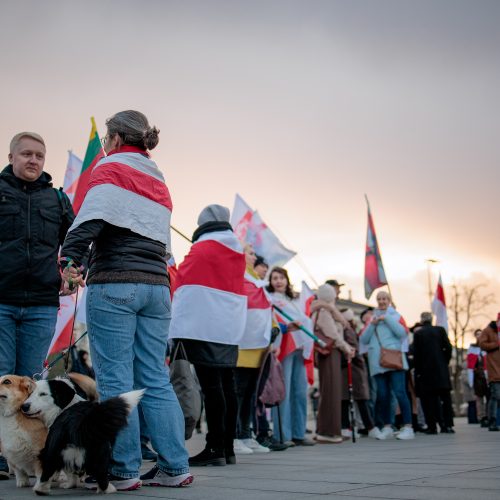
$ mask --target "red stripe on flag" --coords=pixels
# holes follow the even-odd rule
[[[245,268],[245,259],[244,254],[235,251],[213,240],[196,242],[191,248],[189,253],[181,264],[179,265],[175,282],[175,289],[185,285],[195,285],[204,286],[241,295],[244,295],[243,279]]]
[[[436,294],[436,298],[446,306],[444,291],[443,287],[441,283],[438,283]]]
[[[172,209],[172,200],[167,186],[162,182],[149,175],[139,171],[125,164],[116,162],[112,162],[100,166],[94,170],[88,185],[88,190],[96,186],[106,184],[111,184],[127,190],[136,194],[144,197],[165,207],[171,211]]]
[[[55,354],[68,348],[71,336],[73,324],[72,317],[64,327],[59,335],[59,336],[53,345],[49,353],[49,356]]]
[[[73,209],[76,216],[82,204],[86,194],[88,190],[89,180],[90,182],[91,174],[93,169],[97,163],[104,155],[102,149],[86,169],[82,167],[82,171],[79,179],[73,202]]]
[[[245,279],[244,284],[244,293],[247,297],[247,305],[248,309],[270,309],[271,305],[265,294],[264,290],[258,287],[253,283]]]

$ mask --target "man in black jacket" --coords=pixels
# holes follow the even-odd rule
[[[445,329],[438,326],[432,326],[432,313],[425,312],[421,314],[422,327],[415,331],[413,345],[416,394],[420,397],[428,429],[426,433],[437,434],[437,422],[440,424],[441,432],[448,433],[453,433],[453,415],[451,399],[451,386],[448,365],[451,358],[452,348]]]
[[[41,370],[56,324],[61,284],[57,261],[59,247],[64,240],[67,231],[75,217],[68,198],[63,192],[52,187],[51,176],[43,171],[46,148],[43,140],[37,133],[23,132],[15,135],[10,144],[9,164],[0,174],[0,376],[7,373],[31,376]]]

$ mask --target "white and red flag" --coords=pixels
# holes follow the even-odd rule
[[[169,338],[183,338],[234,345],[239,345],[244,334],[247,314],[247,297],[244,292],[245,257],[240,242],[231,230],[224,230],[205,233],[193,243],[188,254],[178,268],[175,283],[172,306],[172,318],[169,331]]]
[[[64,179],[63,185],[63,189],[72,204],[76,192],[80,175],[82,168],[83,163],[81,159],[76,156],[72,151],[68,151],[69,156]]]
[[[248,273],[245,273],[244,288],[244,293],[247,297],[247,317],[244,335],[238,346],[242,349],[251,349],[264,348],[268,346],[270,342],[272,323],[272,313],[271,304],[265,292],[264,287],[266,282],[258,279]]]
[[[307,317],[311,317],[311,303],[315,300],[316,296],[312,290],[306,282],[302,280],[302,285],[299,300],[302,311],[306,314]]]
[[[172,207],[172,201],[162,173],[154,162],[145,151],[129,146],[123,146],[118,151],[112,152],[98,162],[91,173],[84,200],[69,232],[88,220],[101,219],[113,225],[128,229],[147,238],[155,240],[165,244],[168,252],[170,249],[170,223]]]
[[[264,222],[258,212],[253,210],[243,199],[240,195],[237,194],[231,218],[231,224],[237,237],[243,242],[251,244],[257,254],[263,257],[270,266],[283,266],[296,255],[296,252],[288,249],[283,245],[279,239]]]
[[[440,273],[439,276],[436,292],[432,304],[432,312],[436,318],[436,326],[442,326],[448,333],[448,319],[447,312],[446,303],[443,285],[441,275]]]

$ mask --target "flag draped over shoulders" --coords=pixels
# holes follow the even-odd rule
[[[247,298],[247,318],[244,335],[238,346],[242,349],[253,349],[264,348],[268,346],[270,342],[272,323],[272,318],[271,303],[266,295],[264,288],[265,282],[254,277],[245,272],[244,286],[243,291]]]
[[[245,330],[247,311],[247,298],[244,292],[245,257],[240,243],[231,230],[206,232],[193,244],[188,255],[178,267],[172,305],[172,319],[169,331],[169,338],[183,338],[234,345],[238,345],[241,341]]]
[[[170,223],[172,207],[172,201],[162,173],[146,152],[135,147],[125,146],[115,152],[111,152],[108,156],[100,160],[92,171],[83,203],[74,222],[69,231],[74,229],[84,222],[91,220],[103,220],[113,225],[128,229],[147,238],[164,243],[170,252]]]

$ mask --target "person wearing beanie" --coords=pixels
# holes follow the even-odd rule
[[[241,244],[235,235],[229,222],[229,209],[220,205],[210,205],[203,209],[198,218],[198,226],[192,237],[193,244],[188,254],[178,269],[173,297],[172,314],[169,337],[175,344],[182,343],[189,361],[193,364],[203,392],[208,431],[205,450],[188,460],[191,466],[235,464],[236,460],[233,446],[236,431],[237,407],[233,372],[238,356],[238,345],[242,339],[246,327],[247,299],[244,290],[245,256]]]
[[[486,362],[490,392],[490,399],[488,405],[489,427],[489,431],[498,431],[499,429],[496,422],[498,403],[500,399],[500,336],[498,332],[498,325],[492,320],[489,324],[481,333],[478,340],[479,347],[483,350],[487,352]]]
[[[319,389],[320,393],[317,420],[317,434],[316,439],[318,443],[339,443],[343,441],[341,434],[341,412],[342,390],[341,363],[341,351],[350,362],[356,351],[344,340],[342,332],[337,326],[332,312],[335,307],[336,293],[335,288],[327,283],[318,287],[317,298],[311,305],[312,318],[315,332],[320,332],[325,336],[334,339],[334,347],[329,355],[315,354],[319,373]]]

